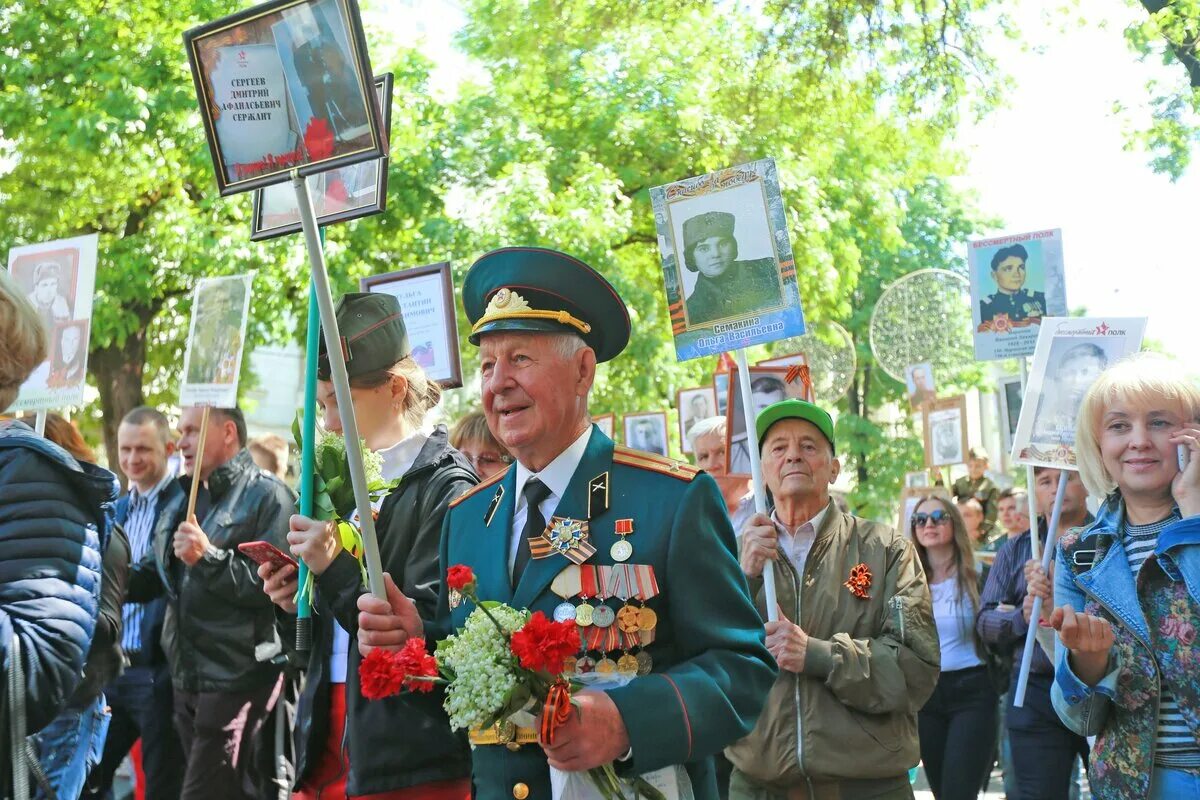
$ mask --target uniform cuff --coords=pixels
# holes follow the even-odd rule
[[[833,666],[832,644],[829,640],[818,639],[810,636],[807,640],[805,658],[803,668],[803,674],[824,679],[832,672]]]

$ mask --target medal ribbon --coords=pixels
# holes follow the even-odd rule
[[[569,720],[571,708],[569,684],[560,677],[551,687],[544,704],[540,729],[541,741],[547,745],[553,745],[557,729]]]

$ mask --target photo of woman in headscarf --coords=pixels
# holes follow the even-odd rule
[[[736,218],[731,212],[709,211],[686,219],[682,227],[684,251],[683,264],[688,271],[698,273],[694,286],[685,299],[688,324],[693,327],[778,307],[783,302],[778,265],[773,257],[738,261],[738,242],[734,234]]]

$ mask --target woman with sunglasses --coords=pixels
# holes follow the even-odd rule
[[[972,544],[962,517],[952,501],[936,496],[921,501],[913,515],[911,529],[913,542],[929,583],[941,649],[941,672],[932,696],[917,715],[921,757],[932,792],[938,800],[950,799],[975,800],[993,762],[997,729],[998,695],[988,674],[986,649],[975,631],[975,619],[980,603],[980,579],[975,568]]]
[[[1089,782],[1095,798],[1191,798],[1200,796],[1200,588],[1200,389],[1183,376],[1183,368],[1160,356],[1141,354],[1107,369],[1085,393],[1076,424],[1076,453],[1082,479],[1092,495],[1106,498],[1094,522],[1061,537],[1053,575],[1031,569],[1029,592],[1047,598],[1052,580],[1054,610],[1045,612],[1060,641],[1051,700],[1062,722],[1081,736],[1095,737],[1089,762]]]

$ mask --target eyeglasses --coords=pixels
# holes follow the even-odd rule
[[[949,516],[944,510],[936,510],[930,513],[917,513],[913,515],[913,529],[924,527],[928,523],[939,525],[948,520]]]
[[[486,453],[478,456],[464,455],[470,464],[477,469],[482,468],[496,467],[509,464],[512,462],[511,456]]]

